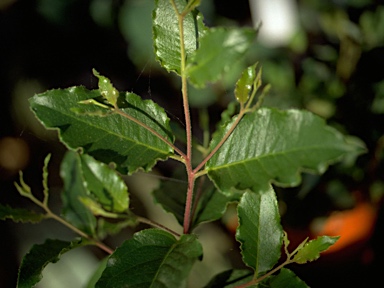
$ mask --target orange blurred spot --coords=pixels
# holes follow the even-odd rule
[[[373,206],[368,203],[359,203],[356,207],[350,210],[332,213],[332,215],[328,217],[324,225],[320,231],[316,233],[317,235],[340,236],[339,240],[327,250],[323,253],[330,253],[338,251],[350,245],[360,242],[368,240],[372,234],[374,228],[376,217],[376,212]]]

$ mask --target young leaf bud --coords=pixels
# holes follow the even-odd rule
[[[253,65],[248,67],[243,71],[241,76],[237,82],[236,84],[235,91],[235,96],[238,102],[243,103],[243,104],[247,102],[250,93],[252,89],[252,87],[256,77],[256,69],[257,63]]]

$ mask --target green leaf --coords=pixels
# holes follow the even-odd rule
[[[17,285],[18,288],[27,288],[34,287],[42,278],[42,272],[45,267],[50,263],[56,263],[60,258],[63,254],[75,248],[83,246],[89,244],[81,240],[75,240],[71,242],[56,240],[47,239],[43,244],[34,245],[28,253],[24,257],[20,266],[19,271]]]
[[[13,208],[7,205],[3,206],[5,205],[0,204],[0,220],[3,220],[10,219],[15,222],[30,223],[37,223],[45,219],[45,215],[44,214],[36,213],[36,212],[24,209],[17,208]]]
[[[101,75],[94,69],[93,70],[93,74],[99,79],[98,84],[99,90],[102,96],[106,99],[108,103],[114,106],[116,105],[119,94],[119,93],[116,88],[114,88],[110,80],[107,78]]]
[[[341,133],[326,125],[325,121],[319,117],[306,111],[294,110],[281,111],[269,108],[263,108],[245,115],[231,135],[218,151],[207,163],[206,167],[209,176],[221,191],[228,191],[232,187],[242,190],[249,188],[254,191],[266,190],[271,181],[280,186],[295,186],[301,182],[300,172],[305,170],[314,173],[323,173],[329,164],[338,160],[347,153],[359,151],[361,154],[362,148],[352,143],[347,143]],[[230,128],[234,119],[216,132],[210,145],[211,149],[216,146]]]
[[[140,168],[149,171],[159,159],[165,159],[174,152],[172,148],[146,129],[132,121],[107,109],[95,105],[78,103],[89,100],[93,103],[100,98],[100,92],[96,90],[89,91],[83,87],[71,87],[73,88],[52,90],[36,95],[30,99],[30,105],[35,114],[45,127],[58,129],[60,133],[60,139],[69,149],[76,150],[81,147],[84,152],[107,164],[114,161],[120,171],[133,173]],[[132,93],[121,93],[118,101],[118,105],[122,111],[154,130],[170,142],[174,142],[169,123],[169,119],[163,109],[150,100],[143,100],[138,96]]]
[[[248,49],[256,36],[256,31],[252,29],[247,29],[211,28],[200,40],[200,44],[199,49],[186,60],[188,60],[188,64],[186,72],[189,77],[190,82],[197,87],[204,87],[207,82],[214,82],[218,80],[224,72],[228,71],[234,63],[240,59]]]
[[[230,193],[225,194],[219,191],[211,183],[203,192],[198,202],[196,212],[193,219],[192,223],[192,227],[196,227],[199,223],[214,221],[220,219],[224,214],[229,203],[238,202],[242,194],[243,193]]]
[[[88,155],[84,154],[79,156],[80,157],[83,176],[88,190],[97,198],[98,202],[105,210],[118,213],[123,213],[128,209],[129,205],[128,189],[124,181],[118,176],[116,172],[107,165],[96,160]]]
[[[157,229],[147,229],[134,234],[133,238],[124,242],[109,258],[107,266],[95,287],[98,288],[143,287],[186,287],[186,280],[194,262],[202,256],[202,248],[195,235],[182,235],[178,241],[170,233]]]
[[[232,269],[220,273],[215,276],[204,288],[234,288],[242,284],[243,284],[247,283],[253,279],[253,272],[249,270],[242,270]]]
[[[65,219],[78,228],[90,235],[95,235],[96,219],[90,210],[82,203],[81,198],[89,196],[89,192],[85,186],[84,183],[82,172],[81,160],[78,154],[74,152],[68,151],[65,155],[61,165],[60,174],[63,180],[64,184],[62,195],[63,206],[62,213]]]
[[[43,183],[43,192],[44,198],[43,202],[47,207],[48,203],[49,195],[48,176],[49,174],[48,170],[48,166],[51,156],[51,154],[49,154],[45,157],[44,161],[43,172],[42,174],[43,178],[42,185]]]
[[[241,76],[239,80],[237,81],[235,89],[235,96],[239,103],[246,103],[249,97],[249,95],[252,89],[254,82],[256,78],[256,68],[257,64],[248,67],[243,71]]]
[[[123,229],[127,227],[135,227],[139,224],[136,217],[134,215],[130,215],[127,219],[122,219],[121,221],[117,222],[109,222],[103,218],[98,218],[97,231],[97,238],[99,239],[103,239],[107,237],[108,236],[114,235],[118,233]]]
[[[255,270],[256,276],[268,271],[275,265],[280,257],[283,235],[283,231],[280,222],[280,217],[277,204],[276,196],[271,186],[268,190],[256,193],[249,191],[244,193],[238,205],[238,211],[239,225],[236,234],[236,238],[241,244],[241,251],[244,263]]]
[[[191,11],[200,5],[201,1],[202,0],[189,0],[186,7],[185,7],[184,11],[187,10],[187,11]]]
[[[153,18],[153,38],[156,57],[162,66],[169,71],[173,71],[180,75],[181,71],[181,50],[178,17],[174,8],[169,0],[156,0],[152,18]],[[195,11],[186,15],[184,19],[184,38],[185,52],[187,59],[197,48],[199,39],[205,32],[207,28],[204,25],[202,15]],[[186,1],[182,0],[173,0],[180,14],[186,7]]]
[[[153,191],[153,195],[156,203],[160,204],[163,208],[166,211],[173,214],[181,226],[183,225],[184,213],[186,198],[187,185],[185,171],[177,169],[174,176],[177,176],[173,179],[161,181],[160,187]]]
[[[278,275],[269,277],[264,281],[261,284],[262,287],[271,288],[309,288],[304,281],[303,281],[294,274],[291,270],[284,268],[282,268],[279,273]]]
[[[94,288],[97,282],[101,276],[103,272],[106,267],[108,259],[108,257],[107,257],[103,259],[102,259],[99,264],[97,269],[94,273],[91,278],[88,282],[86,288]]]
[[[226,211],[226,208],[229,203],[239,201],[241,194],[239,193],[235,193],[228,195],[222,193],[216,189],[208,179],[201,177],[196,183],[196,187],[195,196],[199,193],[198,201],[191,225],[194,229],[196,227],[201,223],[214,221],[220,219]],[[174,176],[175,180],[168,180],[162,181],[160,187],[154,191],[154,195],[156,202],[160,204],[168,212],[173,214],[181,225],[183,225],[184,213],[186,198],[186,193],[181,192],[187,190],[187,184],[185,172],[182,175],[178,169]]]
[[[339,238],[340,237],[321,236],[316,239],[308,242],[294,255],[293,261],[299,264],[303,264],[309,261],[313,261],[319,258],[320,257],[320,253],[326,250],[336,242]]]

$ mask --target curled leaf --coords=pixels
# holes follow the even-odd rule
[[[235,96],[238,102],[243,104],[246,103],[249,98],[249,95],[252,89],[254,82],[256,78],[256,68],[257,64],[248,67],[243,71],[241,76],[237,82],[236,84],[235,91]]]
[[[107,78],[101,75],[94,69],[93,68],[93,73],[99,80],[98,84],[99,90],[101,94],[112,106],[116,106],[117,100],[119,93],[116,88],[114,88],[110,80]]]

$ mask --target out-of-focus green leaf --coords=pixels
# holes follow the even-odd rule
[[[215,276],[204,288],[234,288],[242,284],[243,284],[247,283],[253,279],[254,274],[252,271],[248,270],[232,270],[232,269],[220,273],[216,275]]]
[[[65,155],[61,165],[60,174],[63,180],[64,184],[62,195],[63,206],[62,213],[65,219],[78,228],[86,233],[94,236],[96,227],[96,218],[88,208],[82,203],[81,198],[89,196],[89,192],[85,186],[84,183],[82,172],[81,160],[78,154],[74,152],[68,151]]]
[[[47,239],[43,244],[34,245],[28,253],[24,257],[20,266],[19,271],[17,284],[17,288],[27,288],[34,287],[42,278],[42,272],[45,267],[50,263],[56,263],[60,258],[63,254],[75,248],[83,246],[89,244],[85,241],[81,240],[75,240],[71,242],[56,240]]]
[[[107,257],[102,260],[101,260],[97,269],[88,282],[86,288],[94,288],[97,282],[101,276],[103,272],[106,267],[108,261],[108,257]]]
[[[260,275],[272,269],[280,257],[283,237],[283,231],[280,222],[280,216],[278,210],[277,202],[275,193],[271,186],[268,190],[256,192],[248,191],[244,193],[238,205],[238,211],[239,225],[236,234],[236,238],[241,244],[241,251],[244,263],[255,270],[255,275]]]
[[[196,227],[201,223],[214,221],[220,219],[226,211],[226,208],[229,203],[239,201],[241,193],[234,193],[230,195],[223,194],[215,188],[209,180],[202,177],[196,182],[195,197],[199,194],[198,201],[192,220],[191,227]],[[183,225],[186,196],[187,184],[185,174],[181,175],[178,172],[175,176],[176,181],[171,179],[163,181],[159,188],[154,191],[154,195],[156,202],[160,204],[168,212],[173,214],[181,225]]]
[[[182,235],[179,240],[167,232],[156,229],[143,230],[135,234],[132,239],[125,241],[109,258],[107,266],[95,287],[100,288],[141,287],[186,287],[186,279],[194,262],[202,256],[202,248],[195,235]]]
[[[124,218],[117,222],[110,222],[106,220],[103,218],[98,218],[97,233],[97,238],[99,239],[103,239],[108,236],[114,235],[118,233],[123,229],[127,227],[136,227],[139,223],[134,215],[131,215],[125,219]]]
[[[217,28],[211,28],[200,40],[200,46],[192,56],[188,59],[187,74],[191,83],[198,87],[204,87],[207,82],[214,82],[218,80],[224,72],[228,71],[232,65],[242,57],[250,46],[256,36],[256,31],[252,29],[239,29]]]
[[[151,169],[159,159],[165,159],[174,152],[172,148],[146,129],[130,120],[107,109],[91,104],[80,104],[90,100],[94,102],[100,98],[100,92],[96,90],[89,91],[83,87],[73,87],[66,89],[51,90],[37,95],[30,99],[30,105],[35,114],[45,127],[58,129],[60,133],[60,139],[69,148],[73,150],[80,148],[86,153],[107,164],[114,161],[121,171],[132,173],[141,168],[147,171]],[[122,111],[156,131],[166,139],[173,143],[173,138],[169,124],[169,119],[163,109],[150,100],[143,100],[138,96],[132,93],[121,93],[118,101],[118,105]]]
[[[153,12],[153,38],[156,57],[162,66],[169,71],[173,71],[180,74],[181,64],[181,54],[180,37],[178,17],[174,8],[170,1],[166,0],[155,0],[155,8]],[[184,19],[184,38],[185,52],[187,59],[198,47],[199,38],[205,33],[207,28],[204,25],[201,14],[195,11],[186,15]],[[183,11],[187,3],[183,0],[174,0],[175,5],[179,13]]]
[[[142,73],[146,73],[146,66],[151,67],[151,70],[161,67],[155,65],[155,56],[153,52],[152,29],[152,20],[151,13],[154,7],[154,1],[131,0],[129,1],[125,1],[119,10],[119,27],[121,32],[129,45],[128,48],[129,59],[135,63],[136,67],[143,67]]]
[[[199,200],[194,218],[193,217],[192,227],[196,227],[199,223],[214,221],[220,219],[224,214],[229,203],[235,202],[239,201],[242,194],[240,193],[224,194],[219,191],[211,184],[204,190]]]
[[[129,205],[128,189],[123,180],[107,165],[96,160],[88,155],[84,154],[79,156],[81,160],[82,173],[88,190],[97,198],[99,204],[108,211],[120,213],[124,212],[128,209]]]
[[[301,181],[300,171],[306,171],[314,173],[323,173],[329,164],[338,160],[347,153],[364,153],[364,147],[358,146],[354,143],[348,143],[342,134],[327,125],[323,119],[309,112],[297,110],[280,111],[275,109],[263,108],[252,113],[246,114],[234,131],[218,151],[207,163],[206,167],[209,176],[222,191],[228,191],[232,188],[243,190],[249,188],[255,191],[267,189],[271,181],[279,186],[297,186]],[[217,145],[224,135],[230,128],[234,119],[216,132],[210,145],[211,149]]]
[[[322,236],[321,236],[316,239],[310,241],[306,243],[303,246],[295,255],[293,259],[293,261],[299,264],[303,264],[307,262],[313,261],[319,258],[320,257],[320,253],[326,250],[336,242],[339,238],[340,237]]]
[[[24,209],[17,208],[13,208],[7,205],[4,205],[0,204],[0,220],[3,220],[10,219],[15,222],[30,223],[37,223],[41,221],[45,218],[45,214],[36,213],[36,212]]]
[[[181,176],[174,179],[161,181],[160,187],[153,192],[154,197],[155,201],[162,206],[164,210],[174,215],[180,225],[183,225],[184,213],[186,198],[187,185],[185,173],[181,174],[179,169],[176,175]]]
[[[250,93],[252,89],[252,87],[256,78],[256,64],[253,65],[248,67],[243,71],[241,76],[239,80],[237,81],[235,89],[235,96],[238,101],[238,102],[243,103],[243,104],[247,102]]]

